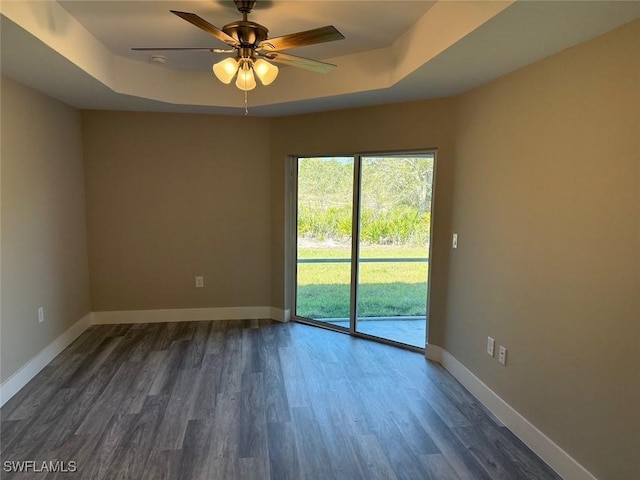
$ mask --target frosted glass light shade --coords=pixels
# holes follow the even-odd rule
[[[272,83],[278,75],[279,70],[278,67],[270,63],[263,59],[259,59],[254,62],[254,69],[255,73],[261,81],[263,85],[268,85]]]
[[[229,57],[213,65],[213,71],[217,78],[222,82],[226,84],[230,83],[238,70],[239,64],[235,58]]]
[[[240,90],[247,91],[254,89],[256,87],[256,83],[252,68],[251,67],[248,62],[245,62],[241,68],[239,69],[236,81],[236,85]]]

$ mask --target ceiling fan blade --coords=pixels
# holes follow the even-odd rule
[[[206,47],[134,47],[130,50],[139,51],[203,51],[215,53],[231,53],[235,51],[235,49],[228,49],[228,50],[216,48]]]
[[[197,15],[192,13],[171,10],[169,11],[215,37],[228,45],[235,46],[237,45],[237,41],[232,37],[208,22]]]
[[[256,52],[260,55],[275,63],[293,66],[315,72],[320,73],[327,73],[335,68],[336,65],[324,62],[275,51],[265,51],[261,52]]]
[[[265,40],[259,47],[274,50],[283,50],[315,44],[340,40],[346,38],[332,25],[286,35]]]

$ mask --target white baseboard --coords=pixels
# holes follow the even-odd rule
[[[237,307],[203,308],[170,309],[154,310],[110,311],[95,312],[91,314],[93,324],[116,324],[139,323],[156,323],[190,321],[231,320],[254,319],[273,319],[282,322],[286,321],[286,311],[268,306],[258,306],[254,307]]]
[[[0,406],[2,406],[32,379],[61,352],[85,331],[91,324],[91,314],[87,314],[69,328],[24,365],[0,386]]]
[[[270,307],[271,312],[271,316],[269,318],[277,321],[285,323],[290,321],[290,317],[291,317],[289,308],[284,310],[279,308],[274,307]]]
[[[442,351],[443,351],[441,347],[435,345],[427,344],[425,352],[425,356],[430,360],[442,364]]]
[[[598,480],[566,452],[494,392],[452,355],[440,347],[427,345],[426,355],[429,359],[438,362],[462,384],[478,400],[522,441],[562,477],[566,480]]]

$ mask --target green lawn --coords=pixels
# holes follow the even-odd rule
[[[426,315],[426,306],[428,263],[361,263],[360,268],[360,277],[358,315],[361,317]],[[349,318],[350,276],[350,263],[335,263],[305,264],[298,264],[298,282],[297,315],[313,318]],[[382,246],[361,248],[361,258],[426,258],[426,248]],[[317,248],[299,248],[299,259],[320,258],[350,258],[350,249],[346,247]]]

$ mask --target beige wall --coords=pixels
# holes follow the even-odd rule
[[[285,164],[287,155],[333,154],[380,151],[438,148],[434,209],[434,240],[432,264],[432,280],[429,335],[429,342],[440,344],[442,337],[445,304],[444,300],[449,252],[447,246],[448,242],[450,199],[450,186],[452,179],[453,131],[453,103],[450,99],[437,100],[363,108],[274,119],[272,125],[271,143],[272,195],[272,226],[273,230],[272,259],[272,304],[281,308],[290,293],[284,291],[284,281],[285,261],[284,257],[285,215]]]
[[[460,235],[460,247],[451,254],[444,347],[498,394],[601,480],[631,480],[640,478],[640,200],[640,20],[606,35],[571,49],[466,94],[458,99],[452,226]],[[508,348],[508,366],[504,368],[484,353],[488,334]]]
[[[1,83],[1,205],[2,323],[0,327],[2,356],[0,377],[3,382],[56,338],[90,311],[80,116],[76,110],[3,77]],[[44,306],[45,322],[38,324],[37,308]]]
[[[95,311],[207,307],[269,306],[271,293],[270,260],[271,233],[270,200],[269,126],[265,119],[215,116],[90,111],[82,114],[87,200],[92,306]],[[204,275],[204,288],[195,289],[195,275]]]

